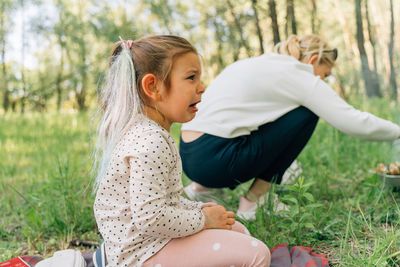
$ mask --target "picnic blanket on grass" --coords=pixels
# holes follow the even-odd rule
[[[329,267],[329,263],[328,260],[327,255],[323,255],[312,252],[311,248],[302,246],[296,246],[290,249],[287,244],[280,244],[270,250],[271,252],[271,262],[270,267]]]
[[[302,246],[294,246],[290,250],[287,244],[280,244],[270,250],[271,252],[271,262],[270,267],[329,267],[327,255],[323,255],[312,252],[311,248]],[[100,255],[104,253],[104,246],[100,246],[97,251],[88,251],[82,254],[85,261],[87,267],[106,267],[106,260],[104,260],[104,255]],[[20,256],[27,264],[26,266],[33,267],[39,262],[44,259],[36,256]],[[10,267],[15,267],[12,265],[4,265]],[[97,258],[97,260],[93,261],[94,258]],[[0,267],[3,265],[0,263]],[[61,266],[64,267],[68,267],[66,266]],[[70,267],[74,267],[72,266],[67,266]]]

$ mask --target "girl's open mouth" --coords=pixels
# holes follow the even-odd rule
[[[200,104],[200,101],[196,101],[198,102],[195,102],[189,105],[190,108],[196,108],[196,106],[199,102]]]
[[[189,105],[189,109],[193,112],[197,112],[198,110],[198,108],[196,106],[200,101],[193,103]]]

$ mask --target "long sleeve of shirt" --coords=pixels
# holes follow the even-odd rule
[[[172,171],[176,162],[172,156],[174,154],[167,141],[161,136],[150,134],[137,141],[142,144],[130,159],[130,188],[131,208],[133,212],[133,220],[137,228],[145,234],[156,237],[173,238],[181,237],[193,234],[201,230],[204,226],[204,217],[199,206],[193,205],[193,209],[185,209],[181,202],[181,197],[176,186],[180,181],[180,175],[174,175]]]
[[[199,208],[201,209],[205,203],[196,201],[192,201],[185,198],[181,196],[180,199],[182,206],[186,209],[194,209]]]
[[[320,79],[316,79],[316,84],[304,104],[304,105],[325,121],[337,129],[347,134],[361,139],[375,141],[387,141],[394,140],[400,137],[400,128],[398,125],[375,116],[367,112],[363,112],[346,103],[336,92]]]

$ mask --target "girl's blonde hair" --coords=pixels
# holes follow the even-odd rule
[[[96,175],[94,186],[96,191],[105,174],[113,151],[129,123],[140,114],[143,114],[143,107],[150,103],[143,90],[141,81],[144,76],[149,73],[153,74],[164,83],[168,91],[170,84],[170,74],[174,60],[179,56],[189,52],[197,53],[196,49],[185,39],[181,37],[170,35],[153,35],[147,36],[132,42],[122,41],[117,42],[113,48],[111,53],[110,66],[105,79],[104,85],[101,89],[99,94],[102,117],[98,129],[98,138],[96,148],[94,155],[95,161],[93,170]]]
[[[337,57],[337,49],[333,49],[329,46],[327,42],[320,37],[316,35],[309,35],[301,36],[291,35],[287,40],[279,43],[275,46],[274,51],[279,54],[282,54],[292,56],[300,61],[304,60],[308,60],[314,55],[318,55],[318,64],[325,64],[331,67],[335,66],[335,61]]]

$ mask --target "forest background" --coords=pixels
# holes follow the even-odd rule
[[[107,66],[112,46],[121,36],[125,39],[135,39],[148,34],[174,34],[183,36],[195,45],[202,57],[203,65],[203,80],[206,86],[226,66],[237,60],[273,51],[274,45],[292,34],[319,34],[340,51],[333,75],[326,80],[339,94],[355,107],[399,123],[400,4],[399,0],[156,0],[0,0],[0,262],[23,254],[49,256],[56,250],[68,248],[93,249],[102,241],[94,220],[90,170],[92,166],[90,155],[94,139],[96,120],[92,119],[97,107],[97,93]],[[328,254],[331,266],[400,266],[400,222],[399,193],[385,188],[383,181],[367,171],[379,163],[400,160],[400,146],[395,147],[388,143],[366,142],[342,134],[322,121],[298,160],[303,165],[303,176],[292,186],[276,189],[287,203],[291,204],[291,216],[283,218],[276,214],[257,210],[257,220],[251,223],[244,222],[252,234],[271,247],[281,243],[311,246],[315,252]],[[235,210],[239,195],[247,189],[245,185],[227,193],[223,201],[227,209]],[[174,124],[171,133],[178,143],[180,124]],[[190,181],[183,176],[184,185]]]
[[[201,0],[183,1],[171,0],[113,1],[53,0],[1,0],[0,5],[0,72],[1,112],[12,111],[24,112],[28,110],[42,111],[51,110],[86,110],[96,105],[97,88],[106,68],[109,54],[119,35],[126,39],[135,39],[148,34],[174,34],[183,36],[192,42],[203,57],[205,74],[203,78],[206,85],[226,66],[237,60],[273,51],[274,44],[293,34],[303,35],[313,33],[321,35],[339,50],[339,60],[331,82],[336,90],[346,99],[353,95],[397,99],[399,78],[395,74],[399,72],[400,40],[400,24],[395,19],[400,17],[400,2],[395,0],[344,0],[338,1],[318,0]]]

